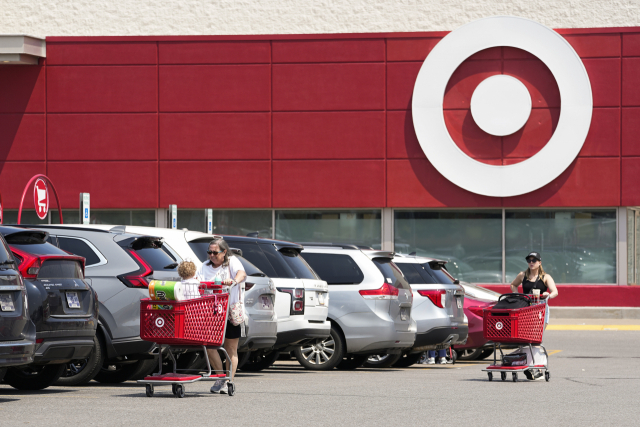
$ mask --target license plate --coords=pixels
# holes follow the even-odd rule
[[[0,294],[0,309],[3,311],[15,311],[15,307],[11,295],[5,294]]]
[[[318,304],[320,305],[324,305],[325,302],[324,295],[323,293],[318,292]]]
[[[402,308],[400,312],[400,316],[402,321],[404,321],[408,320],[409,316],[409,314],[408,309]]]
[[[462,299],[460,298],[456,298],[457,302],[457,307],[460,309],[464,308],[463,307]]]
[[[271,298],[267,296],[261,296],[261,301],[263,310],[264,309],[271,309],[272,307]]]
[[[68,292],[66,293],[66,297],[68,304],[69,308],[80,308],[80,302],[78,297],[77,292]]]

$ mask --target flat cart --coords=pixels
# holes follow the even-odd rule
[[[199,288],[199,294],[192,299],[181,301],[173,301],[144,299],[140,301],[140,327],[142,339],[156,343],[166,350],[173,363],[173,372],[163,373],[162,357],[159,358],[159,372],[137,382],[146,386],[146,395],[152,398],[156,386],[170,386],[174,395],[180,398],[185,396],[185,384],[203,381],[228,380],[228,395],[233,396],[235,392],[235,386],[231,379],[232,363],[227,351],[222,347],[226,330],[229,294],[222,291],[222,286],[204,282]],[[178,369],[174,352],[186,350],[184,349],[200,349],[204,352],[207,368],[206,373],[185,369]],[[229,370],[224,370],[222,374],[213,373],[206,349],[214,349],[222,351],[229,362]]]
[[[540,302],[523,308],[511,309],[498,309],[488,308],[483,310],[483,334],[486,339],[493,341],[494,349],[494,355],[493,364],[482,370],[487,373],[489,381],[493,380],[494,373],[499,373],[502,381],[506,380],[509,373],[515,383],[518,379],[518,374],[523,373],[532,377],[537,370],[542,371],[547,382],[550,378],[550,373],[548,365],[548,354],[542,343],[546,307],[546,303]],[[502,343],[519,344],[519,350],[526,346],[530,349],[531,361],[527,358],[525,364],[514,366],[506,366],[502,364],[498,364],[496,350],[500,350],[500,360],[502,361],[504,357],[501,346]],[[546,363],[537,363],[533,349],[533,345],[539,346],[546,357]]]

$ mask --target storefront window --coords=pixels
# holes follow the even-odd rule
[[[552,276],[557,283],[616,283],[616,210],[573,211],[529,210],[506,210],[506,234],[505,238],[506,252],[506,281],[511,283],[519,272],[527,268],[525,257],[531,251],[541,252],[543,269]]]
[[[396,252],[408,254],[414,252],[418,255],[449,261],[446,267],[454,277],[460,280],[475,283],[502,283],[502,211],[396,211],[394,225],[394,247]]]
[[[213,234],[239,235],[244,236],[250,233],[259,232],[259,237],[272,238],[272,210],[213,210],[212,227]],[[197,231],[206,232],[205,209],[192,210],[184,209],[178,209],[177,226],[179,229],[186,228],[193,231]]]
[[[98,210],[90,209],[90,224],[126,225],[155,227],[155,210]],[[63,220],[65,224],[80,224],[80,214],[78,210],[63,210]],[[59,218],[57,210],[51,210],[51,224],[59,224]]]
[[[298,242],[346,243],[367,246],[377,249],[381,248],[382,233],[381,226],[381,210],[361,211],[276,211],[276,239]]]
[[[48,217],[41,221],[38,217],[34,209],[33,208],[29,209],[23,209],[20,224],[48,224]],[[18,214],[18,210],[5,210],[3,213],[4,217],[3,220],[3,224],[7,225],[10,224],[17,224]],[[54,214],[58,215],[57,209]]]

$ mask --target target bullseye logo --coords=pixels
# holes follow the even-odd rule
[[[439,42],[424,61],[415,83],[412,101],[412,112],[415,131],[422,149],[429,160],[439,173],[458,186],[473,193],[496,197],[510,197],[528,193],[540,188],[554,180],[573,162],[583,145],[590,127],[593,105],[591,86],[584,64],[566,40],[553,30],[528,19],[513,17],[492,17],[469,23],[450,33]],[[497,166],[480,162],[468,156],[454,142],[445,125],[443,104],[446,87],[455,70],[469,57],[482,50],[502,46],[522,49],[534,55],[548,67],[556,81],[560,93],[561,107],[559,119],[554,133],[549,141],[537,154],[517,164]],[[471,115],[478,126],[486,133],[498,136],[509,135],[521,129],[528,120],[532,107],[530,94],[524,84],[516,78],[500,74],[487,78],[476,87],[471,99]]]
[[[165,320],[161,317],[157,317],[155,321],[155,324],[157,328],[162,328],[165,324]]]
[[[495,326],[497,330],[501,330],[503,327],[503,326],[502,322],[497,322]]]

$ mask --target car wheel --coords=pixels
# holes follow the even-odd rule
[[[406,368],[418,363],[423,353],[419,351],[419,353],[404,354],[399,358],[397,362],[393,364],[393,367]]]
[[[482,354],[484,350],[485,349],[479,348],[475,349],[456,349],[456,351],[458,356],[458,360],[475,360],[479,359]]]
[[[65,364],[57,364],[55,365],[34,365],[18,368],[9,368],[4,378],[4,382],[19,390],[40,390],[48,387],[54,383],[62,374],[65,369]]]
[[[279,351],[276,350],[272,351],[255,351],[251,352],[248,359],[243,366],[242,370],[246,372],[257,372],[265,369],[272,365],[279,357]]]
[[[104,357],[102,347],[98,337],[94,335],[94,348],[88,358],[82,359],[74,360],[64,365],[65,369],[60,377],[54,384],[58,386],[75,386],[84,385],[88,383],[96,376],[100,369]]]
[[[251,352],[247,351],[243,351],[245,352],[238,352],[238,364],[237,369],[242,369],[243,367],[249,359]]]
[[[491,348],[487,348],[489,349],[484,349],[482,353],[479,355],[478,360],[482,360],[492,355],[494,350]]]
[[[7,371],[7,368],[0,368],[0,382],[1,382],[5,375]]]
[[[125,363],[110,363],[106,362],[101,368],[97,375],[93,379],[99,382],[109,384],[122,383],[132,378],[132,377],[146,360],[140,360],[135,362]]]
[[[343,360],[344,348],[345,348],[341,334],[336,328],[332,326],[330,332],[330,336],[325,339],[319,339],[297,347],[294,351],[294,355],[300,364],[307,369],[314,370],[329,370],[334,368]]]
[[[158,359],[154,358],[155,359],[145,359],[140,361],[138,368],[131,376],[130,380],[139,380],[144,378],[159,370],[159,366]]]
[[[363,365],[364,367],[369,368],[388,368],[395,364],[402,356],[401,354],[380,354],[376,355],[370,355],[367,360]]]
[[[339,370],[353,370],[358,368],[362,366],[364,362],[366,362],[368,355],[362,355],[346,354],[342,361],[335,367]]]

